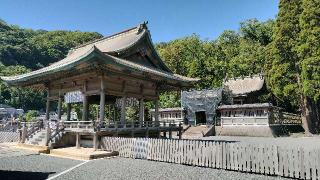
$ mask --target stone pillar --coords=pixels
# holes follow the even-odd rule
[[[47,89],[47,96],[46,107],[46,111],[45,120],[48,121],[49,121],[50,115],[49,116],[50,110],[50,91],[48,87]]]
[[[59,92],[58,105],[58,120],[61,121],[61,117],[62,113],[61,111],[62,107],[62,99],[61,92]]]
[[[70,121],[71,117],[71,103],[67,103],[67,121]]]
[[[160,126],[159,121],[159,102],[157,98],[156,100],[154,100],[155,111],[154,115],[155,121],[156,126]]]
[[[22,135],[21,139],[21,143],[25,143],[27,132],[27,128],[25,122],[23,125],[21,135],[22,133],[21,137]]]
[[[122,99],[121,106],[121,114],[120,118],[121,124],[125,125],[126,121],[126,98],[128,97],[124,96]]]
[[[80,138],[81,138],[79,133],[76,133],[76,148],[79,149],[80,147]]]
[[[93,139],[93,149],[96,150],[98,149],[98,135],[95,133],[94,132]]]
[[[105,85],[103,77],[101,77],[101,82],[100,97],[100,108],[99,121],[100,123],[104,122],[105,116]]]
[[[139,102],[139,116],[140,126],[141,128],[144,122],[144,100],[142,97]]]
[[[88,111],[89,107],[88,102],[88,95],[87,97],[84,93],[83,100],[83,108],[82,121],[87,121],[88,119]]]
[[[51,131],[50,124],[48,121],[46,131],[46,147],[48,145],[51,135]]]

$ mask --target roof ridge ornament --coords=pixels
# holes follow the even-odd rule
[[[148,28],[147,27],[148,21],[144,21],[143,23],[139,24],[137,34],[141,33],[143,30],[147,30]]]

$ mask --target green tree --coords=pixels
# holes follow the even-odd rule
[[[310,128],[314,128],[313,125],[319,127],[320,92],[320,34],[320,2],[316,0],[302,0],[302,8],[303,10],[300,16],[299,22],[301,30],[299,34],[299,41],[296,49],[300,60],[301,80],[301,84],[302,90],[301,94],[306,97],[304,100],[304,104],[306,111],[310,113],[311,119],[312,117]]]
[[[303,9],[301,0],[294,1],[280,0],[278,17],[277,18],[274,33],[273,40],[269,47],[269,52],[268,57],[271,63],[267,65],[268,73],[268,84],[273,94],[279,99],[293,103],[297,103],[297,99],[300,107],[305,131],[313,133],[315,132],[314,122],[312,122],[311,111],[312,107],[310,101],[310,96],[304,92],[304,80],[302,74],[302,68],[303,62],[296,50],[299,43],[299,34],[301,37],[301,29],[299,20]]]

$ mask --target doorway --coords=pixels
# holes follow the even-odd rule
[[[206,112],[204,111],[197,111],[196,113],[195,111],[196,117],[196,124],[206,124]]]

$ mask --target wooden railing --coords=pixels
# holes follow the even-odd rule
[[[272,115],[270,120],[270,124],[283,125],[301,125],[302,123],[302,121],[301,116],[300,116],[296,114],[285,112],[274,112]]]
[[[136,121],[127,121],[124,123],[119,121],[107,122],[91,121],[63,121],[61,123],[65,129],[93,129],[97,130],[104,129],[109,129],[116,128],[114,129],[123,128],[142,128],[161,127],[178,127],[179,125],[177,122],[173,121],[157,121],[159,122],[151,121],[142,121],[144,122]]]
[[[64,121],[60,123],[64,126],[64,128],[68,129],[75,128],[89,129],[94,127],[93,121]]]
[[[56,123],[54,127],[52,128],[48,127],[49,129],[47,133],[50,132],[50,135],[47,135],[48,137],[46,144],[47,145],[51,144],[50,143],[50,142],[54,142],[56,138],[57,139],[60,137],[58,137],[61,132],[63,132],[65,127],[63,123],[58,123],[60,122]]]

